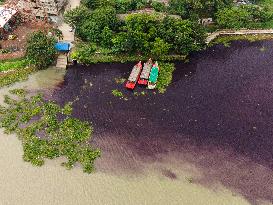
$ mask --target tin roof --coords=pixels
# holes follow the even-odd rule
[[[13,9],[4,7],[5,6],[0,6],[0,28],[3,28],[5,25],[17,11]]]
[[[70,44],[65,42],[59,42],[55,44],[55,49],[57,49],[57,51],[69,51],[70,49]]]

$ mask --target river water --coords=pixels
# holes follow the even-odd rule
[[[5,147],[1,154],[9,155],[0,162],[9,172],[1,172],[0,180],[5,180],[9,186],[0,185],[0,197],[11,203],[13,197],[6,197],[16,183],[9,179],[19,180],[22,186],[26,186],[30,192],[34,193],[34,201],[41,201],[45,204],[85,204],[89,202],[93,204],[208,204],[272,204],[273,200],[273,97],[273,40],[252,43],[242,42],[233,43],[229,49],[218,45],[190,56],[190,63],[177,63],[173,81],[165,94],[158,94],[140,87],[135,90],[140,93],[145,90],[145,95],[136,96],[132,92],[125,90],[124,86],[116,83],[114,78],[127,78],[133,64],[101,64],[89,66],[77,66],[69,67],[66,73],[52,70],[36,74],[27,83],[15,85],[35,91],[43,89],[48,99],[52,99],[61,104],[78,98],[74,105],[74,116],[93,123],[94,132],[91,143],[102,150],[102,157],[96,161],[96,173],[89,175],[82,174],[79,168],[67,172],[61,167],[56,167],[58,160],[47,163],[43,168],[34,168],[14,157],[20,153],[20,146],[17,141],[1,139],[0,146]],[[122,91],[127,100],[116,98],[110,92],[115,89]],[[37,77],[41,79],[49,79],[33,88],[31,84]],[[29,196],[28,192],[24,191],[26,195],[19,197],[24,205],[31,201],[24,196]],[[14,160],[14,170],[9,167],[10,157]],[[17,187],[17,194],[23,192]],[[32,190],[35,186],[39,191]]]

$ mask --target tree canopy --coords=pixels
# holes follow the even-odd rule
[[[36,67],[40,69],[45,68],[51,64],[52,64],[55,59],[56,55],[56,51],[54,47],[56,40],[52,37],[47,36],[44,32],[40,31],[38,31],[33,33],[28,37],[27,43],[26,56],[30,63],[34,65]]]

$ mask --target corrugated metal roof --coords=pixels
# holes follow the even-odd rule
[[[0,6],[0,28],[3,28],[7,22],[11,19],[13,15],[17,13],[17,11],[13,9],[4,7],[5,6]]]

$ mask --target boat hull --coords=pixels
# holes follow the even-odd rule
[[[132,71],[128,79],[128,80],[125,85],[126,88],[132,90],[135,88],[136,84],[137,83],[140,76],[142,70],[142,66],[141,61],[139,63],[134,66]]]
[[[136,83],[130,82],[128,81],[125,86],[128,90],[129,89],[133,90],[135,87]]]
[[[144,79],[139,79],[138,82],[138,84],[143,85],[147,85],[148,84],[148,80]]]

